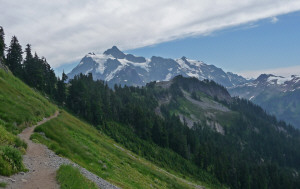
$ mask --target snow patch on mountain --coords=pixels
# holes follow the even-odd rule
[[[281,85],[285,83],[287,81],[293,80],[292,79],[291,75],[290,77],[275,76],[273,75],[269,77],[268,77],[267,81],[272,84],[276,84]]]
[[[170,73],[169,72],[166,76],[166,79],[165,77],[164,81],[168,81],[172,78],[172,74]]]
[[[167,81],[178,75],[182,75],[186,77],[194,77],[201,80],[206,79],[214,80],[216,82],[226,87],[230,87],[245,83],[249,80],[230,72],[225,73],[223,70],[212,65],[205,64],[204,62],[190,59],[184,57],[177,59],[164,58],[155,56],[152,56],[150,59],[129,54],[124,53],[114,46],[112,48],[107,50],[102,54],[88,53],[72,71],[68,75],[69,79],[71,79],[76,75],[81,73],[85,74],[92,73],[94,79],[107,81],[110,86],[124,82],[126,79],[126,85],[137,85],[141,86],[153,81]]]

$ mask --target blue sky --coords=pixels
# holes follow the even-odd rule
[[[291,74],[300,74],[300,70],[294,70],[295,66],[300,66],[300,12],[296,12],[272,18],[265,19],[261,21],[245,24],[235,27],[214,32],[206,36],[198,36],[181,39],[141,48],[126,51],[126,52],[142,56],[149,57],[153,55],[174,58],[179,58],[185,56],[191,59],[201,60],[208,64],[212,64],[225,70],[240,73],[245,73],[246,76],[257,76],[256,72],[259,73],[273,71],[279,74],[282,68],[292,67]],[[284,72],[282,75],[286,75]]]
[[[244,75],[246,77],[256,77],[262,73],[272,73],[285,76],[293,74],[300,74],[300,12],[296,12],[241,25],[213,32],[206,35],[188,37],[135,49],[125,51],[125,52],[149,58],[154,55],[170,58],[178,58],[185,56],[191,59],[201,60],[208,64],[212,64],[225,70]],[[64,65],[56,68],[56,72],[60,74],[64,69],[67,73],[80,62],[75,60],[73,63]]]

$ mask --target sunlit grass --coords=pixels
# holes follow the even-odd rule
[[[4,70],[0,69],[0,175],[4,175],[8,176],[21,171],[25,171],[22,161],[22,153],[24,153],[27,146],[20,138],[16,136],[21,130],[27,126],[34,124],[38,121],[42,120],[43,117],[47,117],[55,112],[56,107],[40,94],[29,87],[10,73],[6,73]]]
[[[73,166],[69,165],[62,165],[57,172],[57,177],[56,177],[60,185],[60,189],[97,189],[98,187],[96,185],[81,174],[78,168],[74,168]]]
[[[31,137],[33,138],[47,145],[47,146],[58,154],[65,156],[94,173],[114,184],[123,188],[194,188],[194,184],[188,184],[186,180],[167,173],[156,166],[124,148],[105,135],[100,133],[93,127],[83,122],[69,114],[63,111],[58,117],[36,128],[36,132],[44,132],[48,139],[36,133]]]

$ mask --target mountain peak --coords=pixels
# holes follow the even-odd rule
[[[181,59],[185,61],[187,58],[184,56],[182,56]]]
[[[108,49],[103,53],[107,55],[112,55],[114,58],[121,59],[125,58],[126,55],[115,46],[111,47],[113,48]]]
[[[263,81],[266,80],[270,77],[273,77],[275,75],[271,74],[262,74],[255,80],[259,81]]]

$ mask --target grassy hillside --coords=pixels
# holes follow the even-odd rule
[[[16,135],[18,133],[24,128],[35,123],[45,117],[49,116],[55,112],[56,107],[41,95],[30,88],[25,84],[10,73],[5,72],[4,70],[0,69],[0,175],[10,175],[20,171],[25,171],[24,166],[22,162],[22,153],[24,153],[27,146],[24,142],[19,139]]]
[[[36,133],[31,137],[45,144],[57,153],[67,157],[96,174],[114,184],[123,188],[194,188],[197,184],[201,185],[204,183],[199,183],[180,178],[179,177],[165,171],[135,154],[127,150],[105,135],[100,133],[93,127],[83,122],[64,111],[58,116],[58,117],[36,128]],[[37,133],[44,132],[47,138],[41,137],[43,136]]]
[[[105,179],[123,188],[149,188],[153,187],[158,188],[193,188],[198,185],[209,185],[192,180],[188,178],[182,179],[183,175],[178,176],[168,172],[143,159],[122,147],[114,141],[94,128],[90,125],[83,122],[71,115],[63,111],[59,117],[41,126],[37,131],[46,133],[46,137],[53,139],[49,141],[37,134],[32,137],[47,145],[58,154],[65,156],[84,167]],[[0,142],[0,175],[10,175],[22,171],[26,171],[22,162],[22,153],[24,153],[27,145],[16,136],[19,133],[26,127],[34,124],[38,121],[53,114],[57,107],[51,103],[43,96],[33,89],[29,87],[20,80],[11,74],[0,69]]]
[[[0,69],[0,119],[1,123],[5,126],[7,130],[17,133],[18,132],[25,127],[33,124],[42,119],[51,115],[55,112],[56,107],[40,94],[29,87],[20,80],[9,73],[6,73],[4,70]]]

